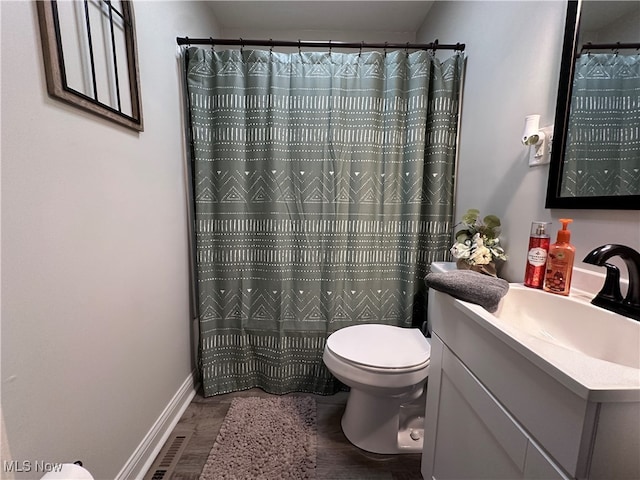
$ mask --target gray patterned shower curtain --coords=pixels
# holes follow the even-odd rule
[[[459,96],[464,59],[461,53],[441,62],[428,52],[295,53],[290,54],[253,50],[217,51],[192,47],[184,50],[186,103],[189,107],[191,159],[194,192],[197,286],[200,329],[200,359],[204,394],[211,395],[257,387],[272,393],[305,392],[328,394],[340,387],[321,361],[327,336],[337,329],[357,323],[380,323],[402,326],[420,325],[423,319],[423,278],[431,261],[444,260],[450,247]]]

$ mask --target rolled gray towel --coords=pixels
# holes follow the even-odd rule
[[[493,277],[469,270],[455,270],[442,273],[429,273],[425,278],[425,282],[427,286],[436,290],[449,294],[458,299],[480,305],[488,311],[492,313],[497,310],[501,299],[509,290],[509,283],[503,279]]]

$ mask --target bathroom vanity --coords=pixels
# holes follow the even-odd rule
[[[513,284],[495,316],[477,305],[461,301],[433,289],[429,290],[429,316],[432,328],[431,361],[426,408],[422,474],[425,479],[489,478],[494,479],[589,479],[640,478],[640,323],[591,305],[579,295],[567,298]],[[558,317],[537,321],[536,315],[548,315],[559,311]]]

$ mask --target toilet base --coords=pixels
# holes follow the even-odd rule
[[[344,413],[341,422],[343,432],[349,441],[356,446],[368,452],[383,454],[418,453],[422,452],[424,432],[424,414],[426,398],[426,389],[422,383],[412,394],[398,397],[385,397],[372,395],[364,391],[351,388]]]

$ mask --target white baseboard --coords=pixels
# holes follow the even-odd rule
[[[116,477],[116,480],[142,479],[152,464],[184,412],[197,392],[195,381],[196,373],[192,372],[185,380],[162,413]]]

